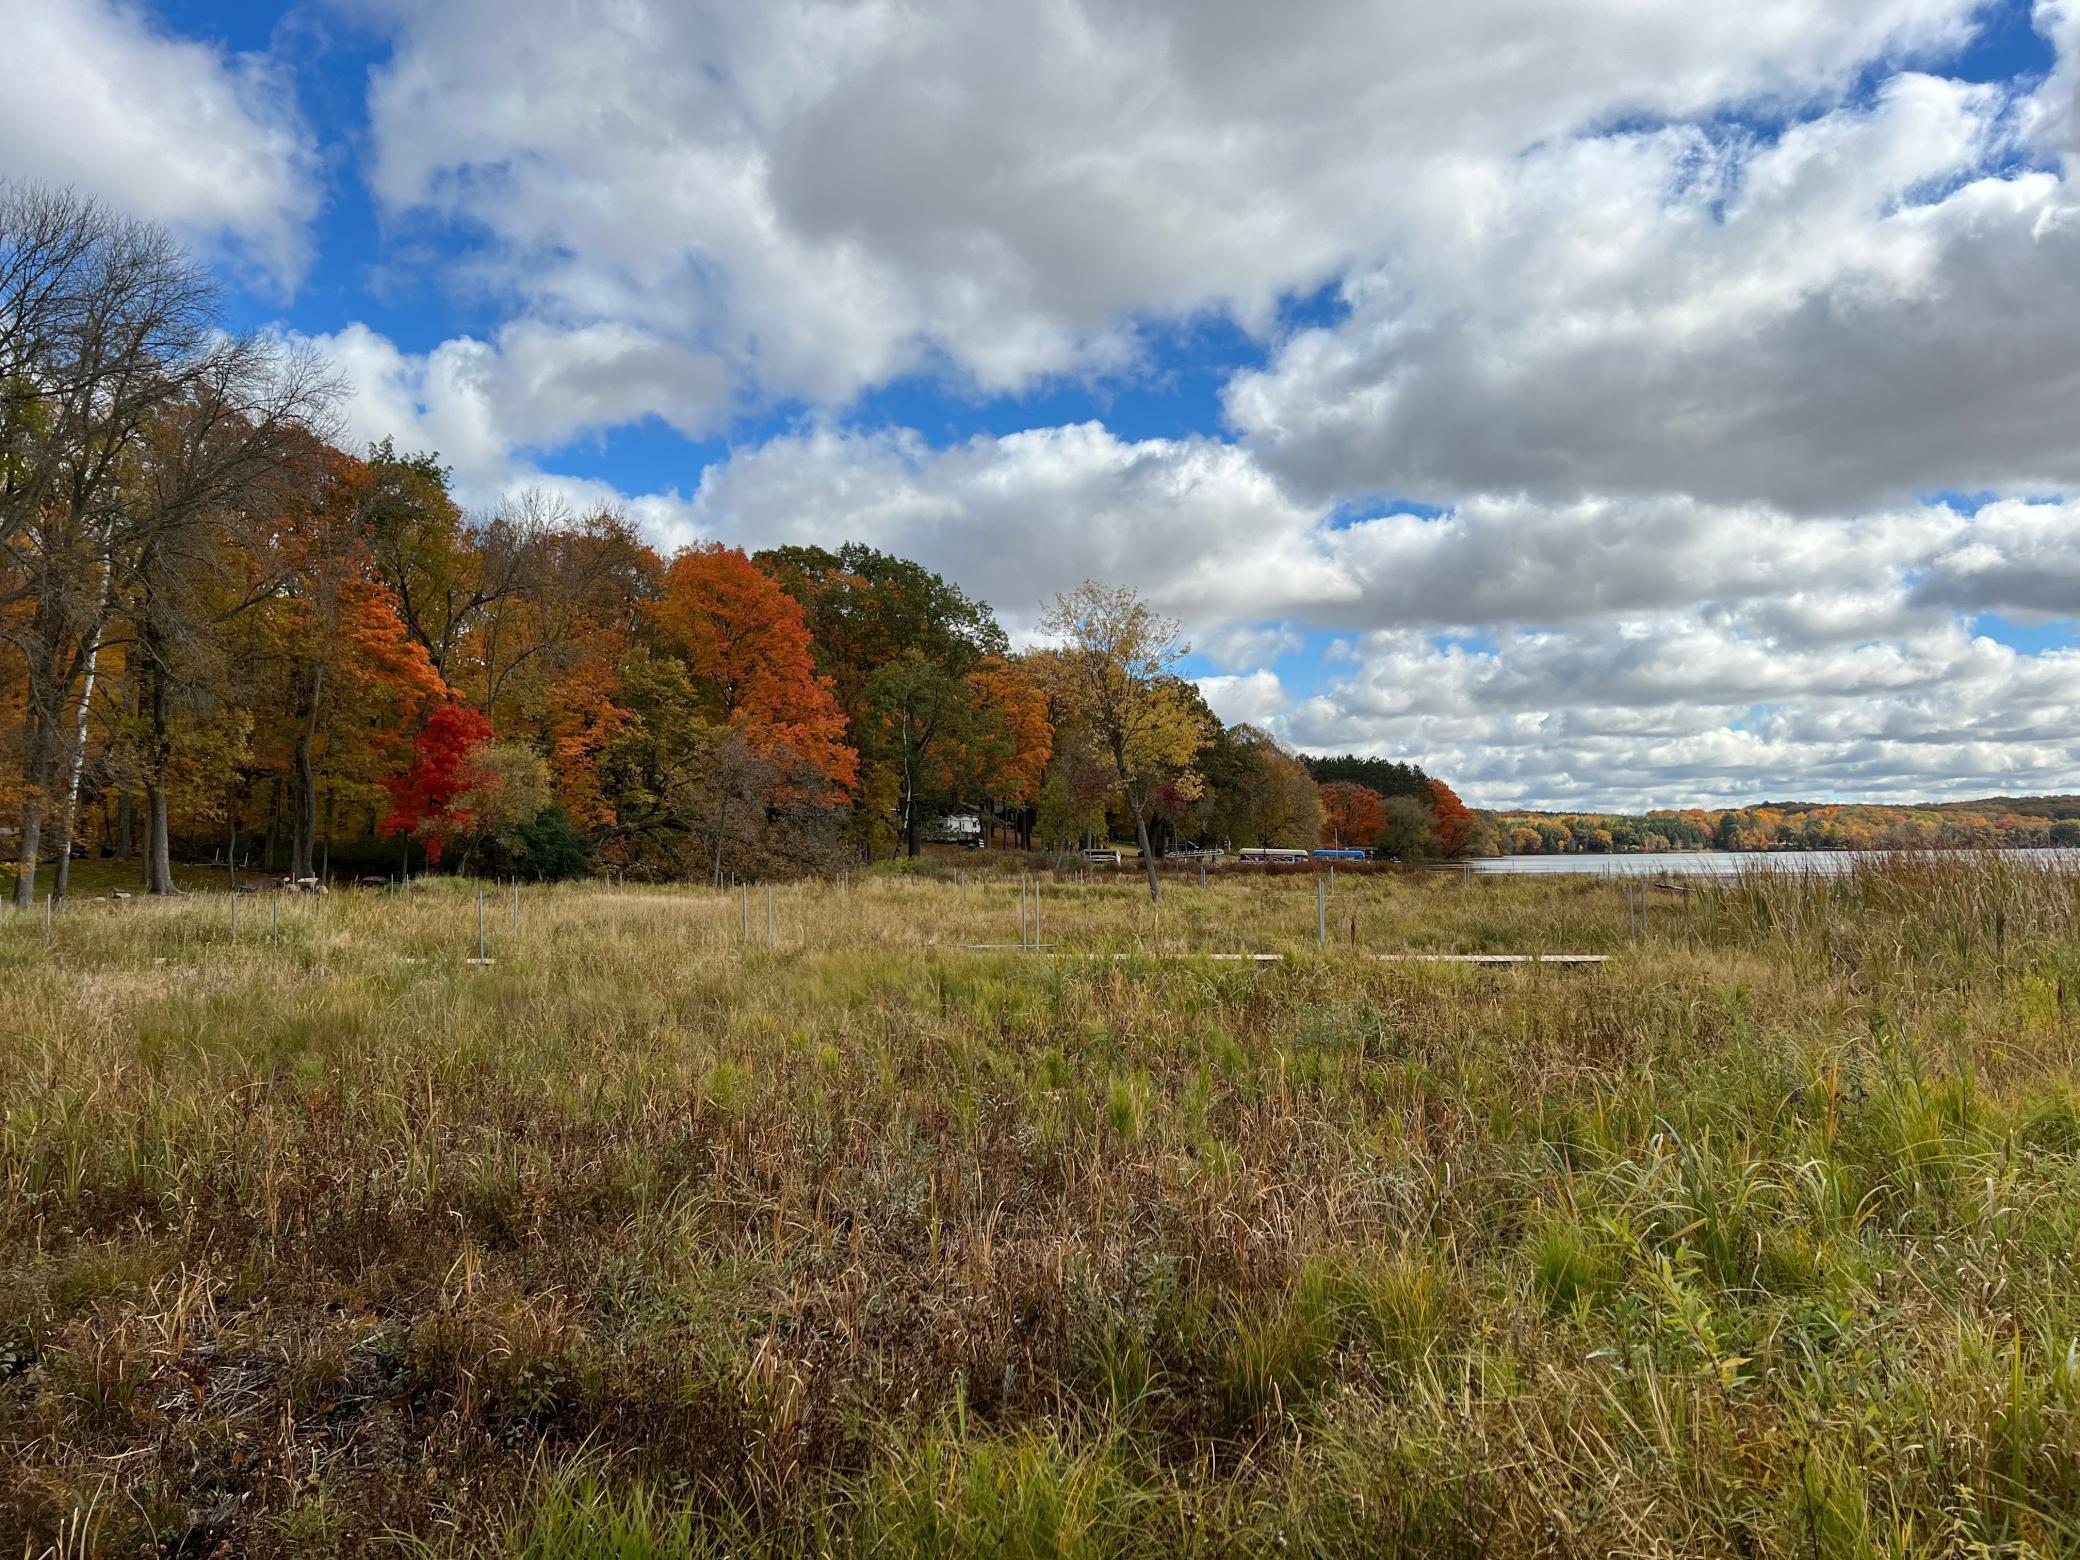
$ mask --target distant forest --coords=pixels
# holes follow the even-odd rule
[[[1430,777],[1417,765],[1352,755],[1325,757],[1302,755],[1302,761],[1317,785],[1345,782],[1363,786],[1384,797],[1401,796],[1425,798],[1429,793]]]
[[[1613,853],[1718,849],[1743,851],[1968,848],[2080,847],[2080,797],[2063,795],[1903,805],[1847,805],[1774,801],[1741,808],[1668,810],[1638,814],[1507,811],[1481,814],[1480,842],[1503,854]]]

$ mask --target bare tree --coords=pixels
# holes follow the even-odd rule
[[[44,821],[65,790],[81,722],[69,694],[92,674],[117,588],[122,485],[145,422],[169,394],[177,394],[212,357],[215,296],[207,275],[189,261],[162,228],[115,219],[71,194],[17,186],[0,199],[0,271],[13,280],[13,297],[0,298],[0,314],[17,305],[32,316],[12,323],[5,350],[7,472],[0,490],[0,561],[8,580],[0,595],[0,620],[24,663],[27,699],[17,906],[32,903]],[[30,597],[26,613],[4,610]]]
[[[322,479],[323,446],[340,388],[323,361],[259,337],[224,342],[181,396],[164,404],[141,447],[118,569],[135,596],[136,648],[146,681],[150,723],[143,773],[147,800],[146,885],[155,894],[172,893],[166,775],[170,691],[188,669],[217,665],[212,642],[229,619],[275,596],[283,587],[287,561],[269,544],[279,515],[303,502]],[[315,787],[303,787],[292,837],[292,870],[308,876],[315,825]]]
[[[256,478],[284,431],[322,407],[330,396],[315,366],[254,339],[225,338],[217,329],[217,296],[209,278],[160,226],[118,219],[69,192],[11,185],[0,190],[0,630],[21,658],[26,697],[17,906],[31,904],[46,825],[53,822],[63,879],[98,669],[112,617],[167,552],[167,539]]]

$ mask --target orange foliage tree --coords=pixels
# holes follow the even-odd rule
[[[1054,747],[1047,692],[1024,663],[993,655],[984,657],[967,675],[967,683],[978,706],[989,714],[999,736],[979,777],[983,792],[1001,801],[1029,803],[1036,800]]]
[[[1371,846],[1385,822],[1384,799],[1371,788],[1352,781],[1334,781],[1319,786],[1322,815],[1321,836],[1323,843],[1336,846]]]
[[[651,608],[652,620],[668,644],[683,658],[714,718],[738,727],[758,756],[805,765],[821,778],[834,800],[850,792],[858,777],[858,760],[829,681],[815,672],[810,638],[801,606],[740,550],[712,543],[683,551],[665,571],[661,595]]]
[[[1476,822],[1475,816],[1450,787],[1440,780],[1432,778],[1427,781],[1427,802],[1435,820],[1440,853],[1446,856],[1457,856],[1463,854],[1471,838]]]

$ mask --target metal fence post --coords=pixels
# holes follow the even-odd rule
[[[1317,877],[1318,895],[1318,944],[1326,947],[1326,922],[1327,880]]]

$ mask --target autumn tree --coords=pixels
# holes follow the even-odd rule
[[[926,798],[940,799],[956,791],[972,774],[978,753],[989,737],[989,717],[966,682],[914,645],[876,671],[866,688],[864,716],[855,729],[868,762],[885,766],[898,785],[897,819],[907,856],[919,855],[920,812]]]
[[[125,501],[140,449],[153,422],[233,359],[258,356],[256,344],[217,331],[217,296],[210,280],[161,227],[115,219],[94,204],[62,192],[0,186],[0,449],[5,449],[6,481],[0,485],[0,629],[19,656],[26,692],[16,904],[31,903],[45,826],[55,812],[69,814],[101,650],[110,622],[131,582],[142,541],[158,518],[151,507]]]
[[[1058,728],[1051,756],[1044,770],[1036,799],[1034,828],[1037,838],[1051,849],[1068,849],[1102,833],[1106,825],[1106,804],[1116,785],[1111,760],[1078,725]]]
[[[865,704],[869,684],[878,670],[912,649],[958,676],[983,657],[1004,655],[1009,647],[987,604],[971,598],[956,585],[920,564],[849,542],[834,552],[819,547],[787,546],[762,552],[752,559],[803,607],[819,671],[831,678],[833,692],[848,718],[857,719]]]
[[[511,857],[523,849],[522,830],[553,805],[554,797],[547,764],[540,753],[523,741],[487,740],[472,753],[464,767],[464,787],[448,801],[448,814],[454,825],[452,832],[464,847],[460,868],[466,872],[487,846],[496,846]]]
[[[827,679],[815,672],[809,635],[800,605],[737,549],[709,543],[683,551],[666,570],[650,617],[665,642],[683,659],[710,720],[740,728],[751,750],[794,774],[811,776],[826,800],[840,800],[858,781],[858,754],[846,741],[846,724]]]
[[[1473,813],[1444,781],[1431,778],[1427,783],[1429,807],[1433,818],[1440,853],[1447,857],[1458,857],[1466,852],[1471,841],[1477,820]]]
[[[469,804],[484,782],[477,756],[491,738],[490,722],[477,710],[452,697],[438,706],[418,733],[410,766],[389,781],[392,809],[378,824],[378,834],[387,839],[401,834],[423,842],[428,863],[439,863],[449,841],[472,834],[478,825]]]
[[[972,757],[972,778],[976,794],[997,804],[1012,803],[1019,809],[1020,827],[1028,832],[1023,843],[1029,846],[1031,825],[1045,774],[1054,749],[1054,730],[1049,716],[1047,695],[1031,662],[987,654],[971,668],[966,678],[970,696],[987,717],[987,737]]]
[[[1318,787],[1322,816],[1322,841],[1326,844],[1370,847],[1385,820],[1381,795],[1369,787],[1350,781],[1333,781]]]
[[[921,808],[978,795],[987,750],[1003,744],[1002,711],[974,697],[980,690],[968,677],[985,661],[1003,662],[1008,642],[987,606],[920,564],[850,542],[834,552],[818,547],[788,546],[761,552],[753,560],[803,606],[818,672],[827,677],[863,760],[855,835],[870,850],[893,830],[909,854],[916,855]]]
[[[1177,622],[1158,613],[1130,589],[1088,583],[1056,598],[1041,626],[1061,643],[1046,663],[1065,703],[1109,761],[1120,800],[1133,818],[1151,896],[1159,901],[1162,889],[1148,832],[1159,787],[1189,769],[1204,740],[1205,732],[1172,669],[1189,649],[1180,639]]]
[[[1235,727],[1235,735],[1246,756],[1247,765],[1241,778],[1241,814],[1245,836],[1260,846],[1313,847],[1322,836],[1323,816],[1319,791],[1304,764],[1266,731],[1247,725]]]

